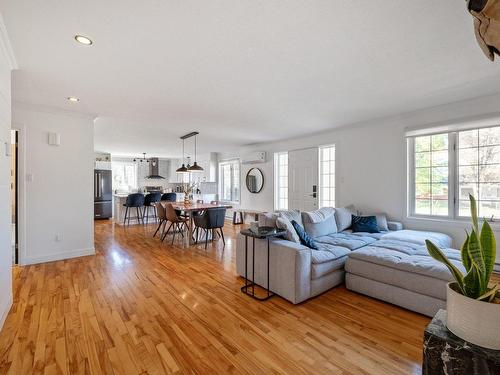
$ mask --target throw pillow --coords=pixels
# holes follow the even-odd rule
[[[290,220],[286,217],[280,214],[280,215],[276,220],[276,224],[279,229],[283,229],[286,230],[284,237],[286,239],[293,242],[300,243],[300,239],[295,229]]]
[[[292,209],[293,210],[288,210],[278,211],[278,215],[287,218],[290,222],[293,220],[295,220],[299,225],[303,226],[302,217],[301,219],[301,214],[300,210]]]
[[[333,233],[337,233],[337,225],[335,219],[335,209],[330,207],[325,207],[318,210],[313,211],[309,212],[302,212],[302,218],[303,226],[305,230],[310,236],[314,238],[327,235]]]
[[[351,228],[353,232],[379,233],[376,216],[360,216],[352,215],[352,224]]]
[[[351,227],[352,221],[352,215],[356,215],[357,213],[354,206],[353,205],[349,205],[349,206],[339,208],[335,208],[335,216],[337,228],[338,232],[341,232]]]
[[[315,242],[295,220],[292,220],[291,222],[293,226],[294,227],[302,245],[306,246],[312,249],[318,250],[318,248]]]

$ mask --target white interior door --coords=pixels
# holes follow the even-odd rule
[[[318,148],[302,149],[288,152],[288,160],[289,182],[288,188],[289,198],[289,209],[298,209],[302,211],[310,211],[318,208]]]

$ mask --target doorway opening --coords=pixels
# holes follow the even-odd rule
[[[11,179],[10,183],[11,191],[11,226],[12,230],[11,234],[12,254],[12,261],[16,266],[19,262],[19,236],[18,234],[19,230],[18,219],[19,217],[18,212],[19,208],[18,195],[19,188],[18,183],[18,134],[18,130],[11,130],[11,152],[10,173]]]

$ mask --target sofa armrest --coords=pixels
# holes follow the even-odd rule
[[[270,239],[269,266],[269,276],[270,290],[293,303],[297,304],[309,298],[310,296],[311,272],[311,249],[297,243],[281,239]],[[266,288],[267,285],[267,240],[261,239],[255,239],[255,283]],[[238,233],[236,253],[236,263],[238,275],[245,277],[245,236]],[[247,274],[249,279],[252,280],[252,238],[248,238],[247,267]]]
[[[393,221],[389,221],[387,222],[388,226],[388,229],[392,231],[398,231],[403,229],[403,224],[400,222]]]

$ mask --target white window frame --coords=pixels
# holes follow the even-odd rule
[[[319,167],[319,184],[318,198],[319,208],[326,207],[335,207],[337,200],[337,182],[336,165],[337,161],[336,148],[335,144],[325,145],[318,147],[319,156],[318,154]],[[333,204],[323,205],[323,171],[323,166],[322,151],[327,148],[333,149],[334,158],[328,160],[330,168],[330,173],[328,173],[329,176],[334,175],[334,186],[328,186],[329,189],[333,189],[334,192],[333,199],[328,199],[328,202],[333,202]],[[331,172],[333,166],[333,174]]]
[[[219,162],[218,166],[219,174],[219,181],[218,185],[219,197],[220,201],[235,204],[239,204],[241,200],[241,163],[240,159],[230,159]],[[223,199],[223,184],[224,178],[222,172],[222,167],[225,165],[230,165],[230,184],[232,188],[234,185],[234,175],[233,166],[237,164],[238,166],[238,173],[237,177],[238,181],[238,189],[237,193],[234,197],[232,196],[230,200]],[[233,190],[233,188],[230,189]]]
[[[459,165],[459,151],[458,136],[460,132],[487,128],[500,127],[500,125],[489,125],[491,126],[464,128],[451,131],[437,131],[433,132],[431,128],[430,132],[407,137],[407,218],[440,219],[455,221],[466,221],[470,220],[470,216],[460,216],[459,213]],[[449,210],[448,215],[424,215],[415,213],[415,137],[435,135],[437,134],[448,134],[448,204]]]
[[[284,152],[278,152],[274,153],[274,210],[287,210],[289,201],[288,198],[288,152],[286,151]],[[285,177],[280,174],[280,157],[286,156],[287,182],[286,189],[287,187],[287,193],[286,198],[282,197],[280,192],[284,187],[280,185],[281,177]],[[280,205],[280,201],[284,201],[282,200],[286,200],[286,206]]]

